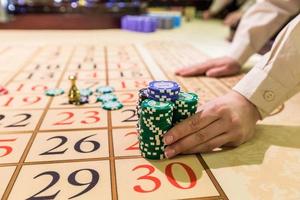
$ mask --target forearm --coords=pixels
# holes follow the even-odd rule
[[[248,10],[243,17],[241,21],[234,39],[230,50],[227,55],[235,59],[242,65],[244,64],[251,55],[259,51],[265,44],[287,21],[291,17],[299,12],[300,4],[300,0],[264,0],[257,3]]]
[[[276,39],[270,53],[264,56],[264,59],[253,68],[233,89],[243,95],[257,107],[263,119],[277,107],[300,90],[300,85],[300,13],[296,18],[289,23],[280,33]]]
[[[231,0],[214,0],[212,4],[209,9],[210,12],[215,15],[216,14],[218,13],[223,9],[230,3],[233,1]]]

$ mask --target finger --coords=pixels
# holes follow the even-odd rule
[[[178,72],[178,75],[183,76],[189,76],[200,75],[204,74],[207,70],[213,67],[214,67],[214,63],[210,62],[206,62],[206,63],[196,65],[189,67],[184,68]]]
[[[209,69],[206,73],[206,76],[211,77],[218,77],[222,76],[231,75],[233,73],[228,67],[224,66],[222,67]]]
[[[226,144],[234,140],[234,134],[230,133],[224,133],[208,141],[197,146],[182,153],[183,154],[191,154],[205,152],[210,152],[219,147],[221,147]]]
[[[220,119],[210,124],[206,127],[200,130],[181,139],[175,143],[171,145],[166,148],[165,152],[168,157],[172,157],[183,152],[208,141],[213,138],[227,131],[228,124],[226,124],[225,120]]]
[[[220,117],[213,113],[208,111],[201,111],[190,117],[182,122],[178,124],[166,133],[164,137],[164,144],[169,145],[188,135],[197,131],[205,127],[211,123],[219,119],[219,118]]]

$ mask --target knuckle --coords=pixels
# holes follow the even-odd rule
[[[189,121],[188,123],[189,127],[193,128],[197,128],[199,126],[200,120],[200,116],[199,118],[196,114],[195,116],[192,116]]]
[[[241,119],[238,117],[233,116],[231,119],[231,123],[233,127],[240,127],[241,123]]]
[[[195,141],[201,142],[206,141],[206,135],[200,131],[201,132],[199,132],[195,134],[194,133]]]
[[[212,142],[207,142],[205,145],[205,151],[211,151],[218,147],[217,144],[216,144]]]

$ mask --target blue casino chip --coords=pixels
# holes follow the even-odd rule
[[[156,91],[158,92],[165,93],[178,92],[178,94],[180,90],[180,86],[176,82],[172,81],[151,81],[149,84],[148,90],[149,89],[151,91]]]
[[[148,98],[152,99],[153,100],[162,102],[165,101],[176,101],[179,97],[180,87],[176,82],[172,81],[153,81],[151,82],[150,82],[147,90]]]

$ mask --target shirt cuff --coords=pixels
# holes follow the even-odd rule
[[[266,117],[287,99],[288,89],[275,80],[269,75],[265,73],[262,69],[255,67],[236,85],[234,86],[233,90],[234,90],[242,95],[255,105],[260,113],[262,119]]]

